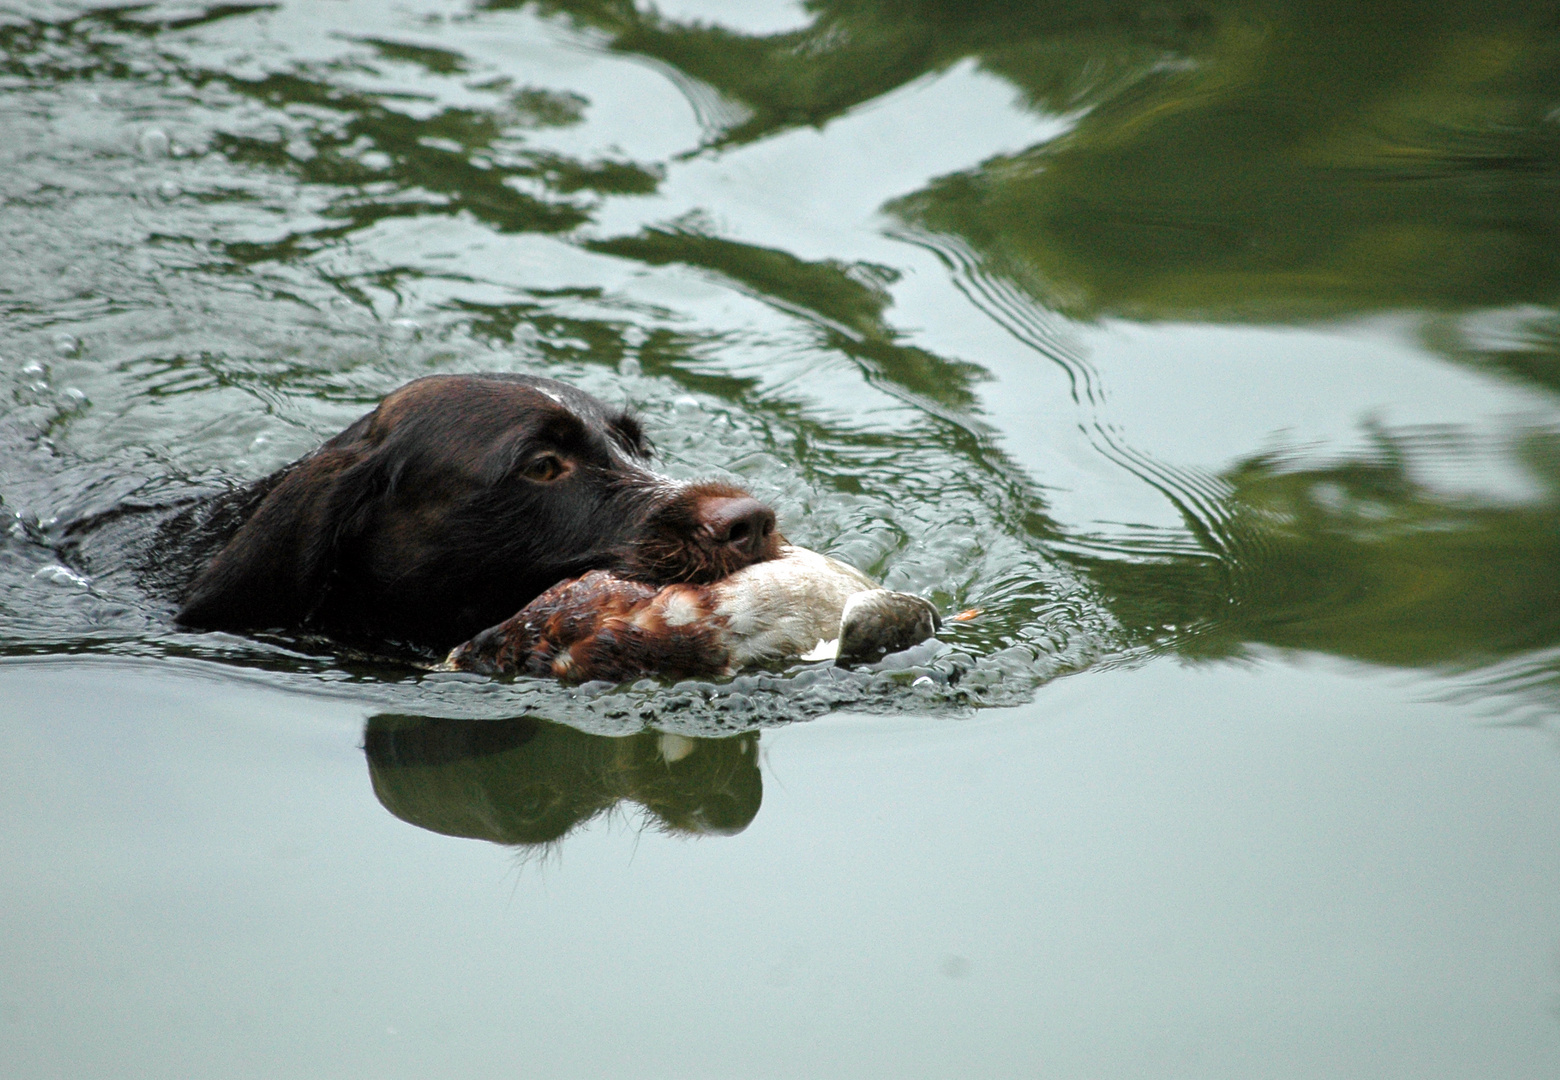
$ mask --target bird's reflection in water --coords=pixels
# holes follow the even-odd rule
[[[437,833],[529,847],[551,844],[626,800],[643,808],[647,824],[678,835],[738,834],[754,819],[763,798],[756,731],[717,740],[649,731],[621,737],[598,736],[534,717],[478,720],[381,715],[369,719],[365,732],[365,752],[375,793],[386,809],[402,820]]]

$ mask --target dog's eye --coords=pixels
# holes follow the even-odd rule
[[[560,479],[568,470],[567,465],[562,458],[552,454],[543,454],[532,459],[521,468],[520,475],[533,482],[544,483]]]

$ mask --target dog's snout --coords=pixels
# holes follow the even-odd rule
[[[726,484],[710,483],[680,486],[669,500],[652,511],[644,526],[644,539],[626,552],[625,572],[643,581],[660,584],[683,582],[705,584],[719,580],[742,568],[777,556],[785,539],[778,532],[775,512],[746,492]]]
[[[776,526],[775,514],[769,507],[751,497],[720,497],[705,500],[700,509],[703,524],[718,545],[730,547],[746,557],[757,558],[766,552]]]

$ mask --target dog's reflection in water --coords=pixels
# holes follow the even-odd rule
[[[619,738],[595,735],[531,716],[493,721],[381,715],[369,719],[365,733],[365,752],[375,793],[386,809],[402,820],[437,833],[530,847],[550,844],[625,801],[643,807],[648,824],[676,834],[729,835],[743,831],[758,812],[762,797],[757,731],[715,740],[649,731]]]

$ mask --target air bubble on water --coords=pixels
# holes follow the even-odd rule
[[[649,335],[641,328],[637,326],[630,326],[622,333],[622,339],[625,347],[636,349],[642,346],[648,339]]]
[[[638,359],[630,356],[622,359],[618,365],[618,373],[624,377],[636,377],[642,374],[642,365]]]
[[[179,184],[171,180],[165,180],[158,186],[158,192],[161,197],[165,199],[171,200],[176,198],[182,194],[182,189]]]
[[[68,387],[62,391],[62,396],[67,402],[73,406],[78,406],[86,403],[86,395],[80,389],[73,387]]]
[[[72,357],[80,350],[80,341],[69,333],[59,333],[53,339],[53,344],[56,354],[62,357]]]
[[[149,127],[142,132],[139,138],[138,145],[141,156],[149,160],[160,159],[168,156],[171,144],[171,140],[165,131],[158,127]]]
[[[45,374],[45,367],[41,362],[34,360],[25,364],[21,369],[21,374],[28,377],[37,378],[42,378]]]
[[[263,449],[268,446],[271,440],[269,435],[261,434],[255,437],[251,442],[249,448],[249,452],[255,452]]]
[[[62,565],[52,564],[41,568],[33,574],[33,579],[45,581],[55,585],[85,588],[89,586],[89,579],[82,575]]]
[[[691,396],[680,396],[674,399],[673,405],[676,411],[683,414],[690,414],[702,411],[699,401],[695,398]]]

